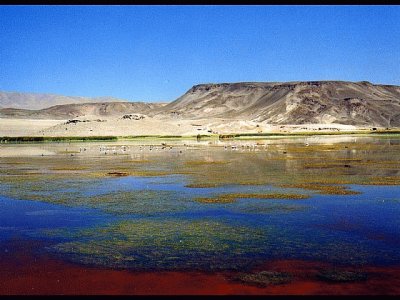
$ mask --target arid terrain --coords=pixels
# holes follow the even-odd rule
[[[0,93],[0,136],[102,136],[107,135],[120,136],[143,135],[186,135],[211,134],[286,132],[299,131],[341,131],[362,129],[369,130],[373,128],[393,128],[400,127],[400,86],[378,85],[366,82],[322,81],[307,82],[268,83],[256,82],[210,84],[195,85],[175,101],[166,103],[129,102],[111,98],[91,98],[15,93]]]

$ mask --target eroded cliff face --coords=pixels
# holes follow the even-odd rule
[[[370,125],[387,127],[400,126],[400,87],[387,85],[375,85],[368,82],[319,81],[309,82],[267,83],[235,83],[205,84],[193,86],[190,90],[181,97],[161,109],[156,113],[166,115],[173,115],[182,118],[201,118],[214,117],[231,118],[247,120],[264,121],[275,124],[336,123],[354,125]]]

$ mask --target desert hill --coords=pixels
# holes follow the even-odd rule
[[[104,102],[123,102],[128,100],[119,99],[112,97],[96,97],[98,98],[80,97],[66,96],[51,94],[29,93],[10,92],[6,92],[0,91],[0,108],[13,108],[35,110],[47,108],[51,106],[58,105],[75,103]]]
[[[15,136],[28,134],[57,136],[62,135],[150,135],[154,134],[169,135],[186,135],[215,133],[268,132],[272,130],[341,130],[352,130],[356,128],[372,129],[372,127],[387,128],[400,127],[400,87],[391,85],[379,85],[366,82],[320,81],[310,82],[253,82],[206,84],[195,85],[175,101],[168,103],[126,102],[112,102],[80,103],[57,105],[42,109],[0,108],[0,136],[11,135]],[[21,99],[16,103],[28,103]],[[4,103],[0,102],[5,107]]]
[[[52,106],[48,108],[39,110],[33,110],[9,108],[0,109],[0,117],[3,118],[38,119],[70,119],[82,117],[92,117],[121,116],[134,113],[146,114],[153,110],[162,106],[164,104],[156,103],[134,102],[106,102],[102,103],[93,103],[71,104],[60,105]]]
[[[196,85],[178,99],[159,109],[158,114],[168,115],[176,118],[189,119],[217,117],[222,118],[230,118],[277,124],[333,123],[364,126],[380,126],[385,127],[400,126],[400,87],[389,85],[375,85],[368,82],[319,81],[311,82],[261,83],[255,82],[208,84]]]

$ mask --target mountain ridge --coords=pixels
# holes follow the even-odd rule
[[[383,84],[374,84],[367,81],[354,82],[337,80],[326,80],[322,81],[263,82],[210,83],[193,85],[184,95],[169,103],[131,102],[122,101],[79,103],[54,106],[39,110],[27,110],[11,108],[0,108],[0,117],[7,118],[45,118],[66,119],[88,115],[99,116],[114,116],[132,113],[139,113],[164,120],[173,119],[200,119],[215,118],[261,122],[272,124],[339,124],[363,126],[400,127],[400,86]],[[0,101],[0,107],[5,105]]]
[[[33,110],[13,108],[4,108],[0,109],[0,117],[4,118],[43,119],[71,119],[92,116],[98,117],[111,116],[121,116],[126,114],[135,113],[146,114],[152,110],[164,104],[162,103],[130,102],[106,102],[94,103],[88,102],[90,103],[76,103],[51,106],[47,108],[38,110]]]
[[[393,85],[378,85],[365,81],[358,82],[338,81],[296,81],[292,82],[251,82],[208,84],[195,85],[180,97],[162,108],[163,114],[167,113],[184,118],[222,117],[229,118],[239,118],[274,124],[336,123],[354,125],[400,126],[400,87]]]
[[[124,99],[120,99],[110,96],[94,97],[72,96],[68,96],[50,93],[29,93],[13,91],[0,91],[0,108],[10,108],[27,109],[34,110],[43,109],[47,108],[51,106],[58,105],[80,103],[110,102],[126,102],[129,101]]]

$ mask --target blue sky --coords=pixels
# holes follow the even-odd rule
[[[172,101],[196,84],[214,82],[328,80],[369,81],[375,83],[400,85],[400,6],[229,6],[0,6],[0,90],[60,94],[74,96],[109,96],[136,101]]]

